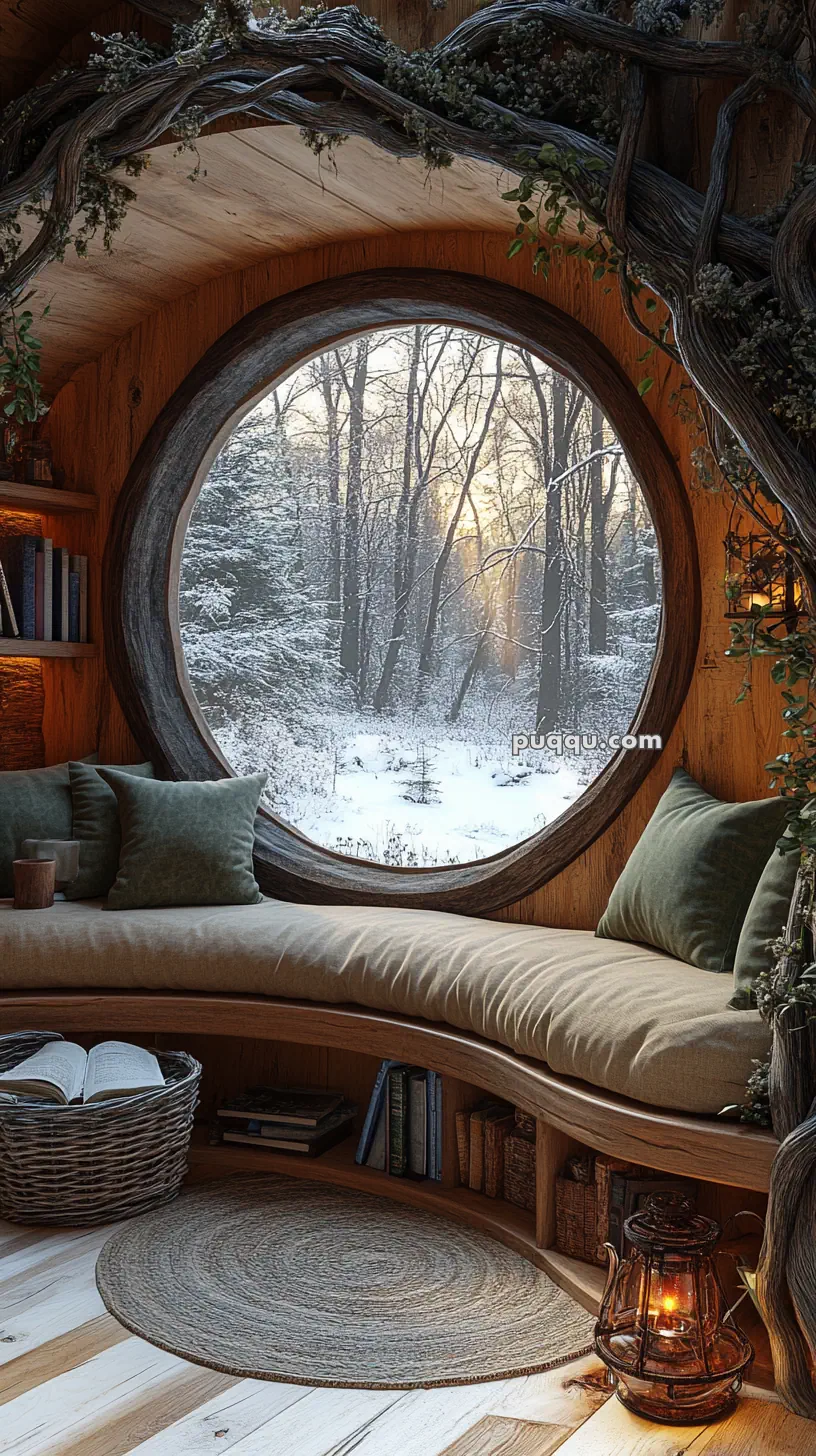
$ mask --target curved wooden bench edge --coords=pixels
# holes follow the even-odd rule
[[[544,1064],[522,1057],[505,1047],[448,1026],[347,1005],[215,993],[91,990],[0,992],[0,1032],[38,1027],[74,1034],[103,1029],[111,1032],[227,1035],[333,1047],[425,1065],[504,1098],[596,1150],[678,1174],[763,1192],[768,1190],[771,1164],[778,1145],[772,1133],[729,1122],[651,1107],[552,1072]]]

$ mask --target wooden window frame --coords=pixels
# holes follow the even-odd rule
[[[306,361],[347,338],[400,324],[446,324],[477,331],[527,350],[565,375],[595,400],[614,429],[649,506],[659,546],[663,581],[661,625],[652,670],[629,732],[660,735],[665,746],[686,698],[695,665],[700,632],[701,590],[694,528],[686,489],[661,433],[628,377],[594,334],[548,302],[504,284],[452,271],[377,270],[339,277],[286,294],[252,311],[220,338],[192,370],[160,413],[136,458],[118,499],[105,557],[106,647],[111,678],[134,734],[161,774],[177,779],[216,779],[232,772],[209,731],[186,672],[178,619],[178,583],[185,532],[195,501],[212,461],[237,423],[273,385]],[[264,809],[256,829],[255,870],[264,893],[295,900],[398,905],[484,915],[520,899],[562,871],[609,827],[655,766],[655,750],[621,750],[579,799],[555,822],[519,844],[476,863],[417,869],[392,868],[348,857],[319,846]]]

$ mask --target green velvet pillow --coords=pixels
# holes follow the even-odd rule
[[[754,1003],[752,989],[754,980],[759,973],[769,969],[772,961],[769,943],[781,935],[787,923],[800,862],[799,852],[782,853],[775,847],[765,867],[750,903],[737,946],[734,970],[734,994],[729,1005],[735,1009],[750,1009]]]
[[[262,899],[253,871],[254,824],[261,793],[267,780],[267,774],[202,782],[170,782],[136,777],[120,771],[102,768],[99,775],[111,786],[118,802],[121,830],[121,846],[118,873],[108,897],[109,909],[126,909],[195,904],[250,904]]]
[[[14,894],[12,862],[19,857],[22,841],[28,838],[69,840],[72,836],[72,810],[68,763],[63,763],[44,768],[0,773],[0,897],[8,897]],[[95,762],[95,754],[84,762]]]
[[[733,972],[740,933],[753,895],[776,842],[784,830],[787,805],[780,797],[737,804],[725,803],[708,794],[683,770],[678,768],[619,878],[597,931],[598,936],[653,946],[691,965],[714,972]]]
[[[116,878],[120,848],[119,809],[114,791],[101,777],[95,766],[79,762],[68,764],[73,817],[71,838],[80,842],[79,875],[65,888],[65,898],[73,900],[107,895]],[[153,769],[150,763],[113,767],[128,775],[153,778]]]

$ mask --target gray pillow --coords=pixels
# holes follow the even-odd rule
[[[729,1004],[733,1009],[750,1009],[754,1003],[752,984],[758,974],[771,968],[772,958],[768,943],[780,937],[787,923],[800,863],[800,855],[796,850],[783,854],[775,847],[765,867],[750,903],[737,946],[734,970],[734,994]],[[784,838],[791,838],[787,832]]]
[[[72,837],[72,809],[68,763],[61,763],[50,767],[28,770],[0,772],[0,897],[12,896],[14,892],[12,862],[20,856],[22,841],[27,838],[68,840]],[[98,755],[94,754],[83,762],[95,762]]]
[[[112,787],[118,803],[121,829],[121,846],[118,873],[108,897],[109,909],[126,909],[199,904],[251,904],[262,899],[253,871],[254,824],[260,797],[267,780],[267,774],[202,782],[169,782],[132,776],[120,771],[102,768],[99,775]]]
[[[651,945],[689,964],[714,972],[733,972],[740,933],[755,890],[772,851],[785,826],[787,802],[779,797],[745,803],[723,803],[706,792],[682,769],[677,769],[617,882],[597,931],[598,936]]]
[[[70,762],[68,766],[72,807],[72,838],[80,842],[79,874],[65,889],[65,898],[72,900],[107,895],[115,880],[119,861],[120,841],[119,810],[114,790],[101,777],[95,766],[81,762]],[[126,774],[153,778],[153,766],[149,763],[135,765],[111,766]]]

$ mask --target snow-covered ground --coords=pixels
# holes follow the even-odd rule
[[[267,723],[259,733],[236,735],[222,728],[217,736],[238,771],[270,768],[269,808],[321,845],[354,856],[386,863],[427,865],[465,862],[485,858],[519,842],[559,817],[580,796],[598,766],[537,752],[514,758],[510,751],[510,739],[444,724],[390,718],[375,722],[343,714],[314,742],[296,741],[281,724]]]
[[[426,794],[436,802],[414,802],[421,790],[416,788],[418,756],[399,749],[399,744],[378,733],[359,733],[344,742],[341,754],[344,767],[336,775],[333,793],[309,806],[297,826],[318,843],[381,861],[394,835],[415,851],[419,864],[457,863],[484,858],[517,843],[553,821],[577,798],[582,788],[574,767],[560,762],[553,773],[540,773],[514,763],[504,745],[482,747],[442,736],[425,743]]]

